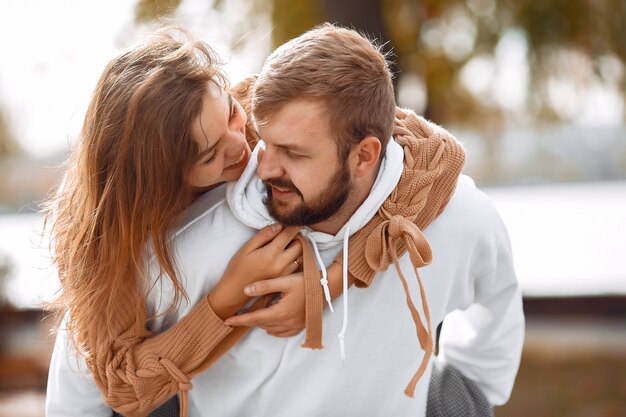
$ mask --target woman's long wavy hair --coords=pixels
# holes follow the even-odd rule
[[[176,218],[193,200],[193,191],[187,181],[192,167],[197,161],[199,149],[191,134],[193,123],[201,112],[203,99],[210,82],[226,89],[227,81],[216,55],[206,44],[192,38],[181,29],[166,28],[159,31],[139,45],[113,59],[107,66],[98,83],[88,108],[80,138],[68,161],[65,176],[45,209],[54,262],[58,268],[61,290],[52,306],[69,312],[67,327],[79,351],[87,355],[99,340],[115,338],[119,328],[119,314],[124,312],[145,317],[144,297],[150,285],[144,271],[146,248],[150,245],[163,274],[170,279],[174,289],[173,308],[187,297],[176,271],[175,259],[169,244],[170,234]]]

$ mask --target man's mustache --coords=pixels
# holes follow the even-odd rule
[[[271,194],[271,190],[270,186],[276,187],[282,190],[287,190],[292,191],[302,197],[301,193],[295,185],[291,182],[287,180],[281,179],[269,179],[263,182],[269,194]]]

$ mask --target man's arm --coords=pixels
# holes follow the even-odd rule
[[[472,253],[472,264],[481,265],[473,270],[474,303],[463,311],[456,310],[445,317],[440,340],[440,359],[455,366],[464,375],[477,383],[492,404],[497,405],[504,404],[509,398],[519,365],[524,337],[524,319],[521,293],[514,270],[511,249],[507,232],[494,208],[492,215],[493,221],[485,234]]]

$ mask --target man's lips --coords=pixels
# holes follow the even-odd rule
[[[294,191],[289,189],[281,189],[274,186],[271,186],[272,194],[275,195],[285,195],[289,194],[294,193]]]

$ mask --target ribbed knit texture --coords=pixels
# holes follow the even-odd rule
[[[186,316],[165,332],[154,335],[144,328],[147,321],[145,307],[142,311],[141,317],[136,317],[135,311],[121,299],[116,312],[118,336],[110,342],[104,340],[91,350],[90,355],[85,359],[98,387],[103,393],[106,402],[117,411],[128,417],[143,416],[177,392],[181,391],[181,414],[187,410],[186,392],[191,388],[190,378],[198,372],[198,368],[213,349],[232,329],[216,316],[205,298]]]

